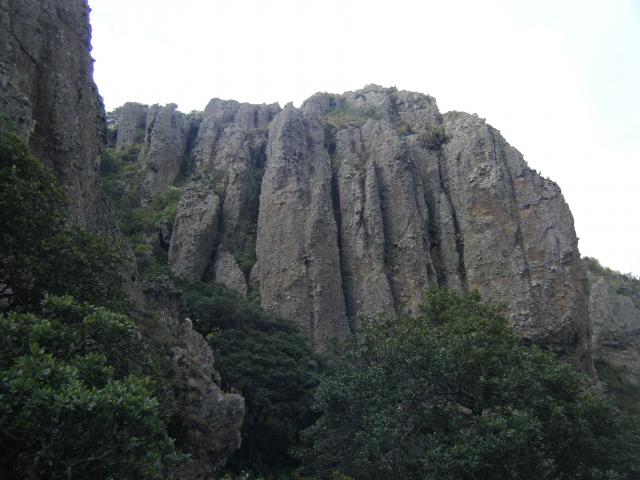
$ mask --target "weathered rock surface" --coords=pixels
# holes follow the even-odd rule
[[[452,112],[444,116],[445,129],[450,138],[443,150],[443,177],[458,227],[459,243],[463,249],[460,259],[467,288],[478,289],[484,297],[494,302],[505,304],[518,331],[524,338],[562,354],[571,356],[585,368],[590,369],[587,287],[584,269],[580,260],[572,216],[557,185],[528,168],[519,152],[507,144],[498,132],[476,116]]]
[[[68,195],[71,214],[76,223],[94,232],[112,234],[115,229],[109,205],[101,190],[98,171],[101,149],[105,139],[105,116],[102,102],[92,78],[93,61],[90,55],[90,40],[89,9],[86,0],[0,0],[0,110],[28,143],[33,153],[52,168]]]
[[[257,246],[261,300],[264,306],[296,320],[317,349],[322,349],[330,337],[346,336],[348,330],[341,276],[337,226],[333,210],[331,161],[325,147],[325,133],[322,118],[312,113],[307,113],[288,105],[276,118],[270,127],[266,169],[262,184],[258,225]]]
[[[219,386],[219,375],[214,369],[213,354],[208,344],[202,336],[194,330],[190,319],[186,317],[186,310],[181,291],[175,288],[168,279],[157,279],[146,284],[144,290],[146,300],[160,315],[161,326],[165,328],[170,336],[169,355],[173,365],[172,386],[175,392],[176,402],[172,423],[178,447],[183,451],[191,454],[191,460],[172,474],[170,478],[184,480],[210,477],[240,445],[241,439],[240,430],[244,415],[244,400],[240,395],[223,393]]]
[[[140,189],[140,200],[142,207],[168,187],[173,184],[180,174],[187,154],[187,142],[190,125],[187,116],[176,110],[178,105],[171,104],[164,106],[154,105],[149,110],[146,123],[146,133],[144,147],[140,155],[145,168],[144,176]]]
[[[453,112],[441,115],[433,97],[370,85],[361,90],[340,95],[316,93],[299,108],[243,104],[215,99],[209,103],[193,136],[193,147],[187,147],[192,178],[179,204],[169,250],[170,267],[183,278],[216,280],[244,293],[247,288],[247,275],[242,275],[234,258],[250,259],[254,244],[257,261],[249,276],[251,288],[258,289],[264,306],[296,320],[320,350],[332,336],[343,336],[360,321],[376,317],[414,311],[426,286],[437,285],[461,291],[478,289],[485,299],[503,304],[517,330],[526,341],[542,344],[591,372],[587,281],[578,251],[572,216],[557,185],[528,168],[521,155],[503,139],[500,133],[475,115]],[[251,264],[242,263],[247,274]]]
[[[117,124],[116,149],[121,151],[144,142],[147,122],[147,117],[149,113],[149,106],[132,102],[128,102],[118,109],[116,113]]]
[[[189,280],[201,280],[203,275],[209,264],[214,250],[220,218],[220,200],[207,178],[199,177],[187,186],[180,200],[173,226],[168,256],[168,262],[172,272],[181,278]]]
[[[214,280],[217,282],[222,284],[228,288],[235,290],[243,295],[247,295],[247,282],[245,276],[239,267],[233,255],[227,251],[223,250],[217,253],[217,257],[214,264]]]
[[[589,304],[592,327],[592,341],[594,358],[624,367],[628,370],[628,377],[634,384],[640,384],[640,305],[638,301],[638,293],[634,298],[629,287],[635,284],[636,292],[640,291],[640,281],[624,275],[605,269],[600,268],[596,269],[590,268],[588,274],[590,286],[590,300]],[[593,266],[593,260],[587,258],[588,266]]]

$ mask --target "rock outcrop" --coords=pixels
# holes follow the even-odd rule
[[[115,115],[117,123],[117,133],[115,146],[117,150],[121,151],[142,143],[145,141],[145,133],[147,122],[147,118],[149,111],[149,106],[132,102],[128,102],[118,109]]]
[[[288,104],[270,126],[266,173],[263,178],[258,223],[257,250],[262,305],[296,320],[316,348],[321,348],[328,338],[343,337],[348,333],[348,327],[343,294],[336,220],[332,202],[332,181],[331,160],[325,148],[325,136],[323,118],[311,112],[299,110]]]
[[[557,185],[528,168],[519,152],[506,142],[499,132],[476,116],[452,111],[442,116],[433,97],[374,86],[340,95],[321,93],[313,96],[299,108],[241,104],[232,101],[212,100],[203,114],[181,168],[191,176],[177,210],[168,258],[173,272],[183,278],[215,280],[245,293],[247,287],[259,289],[262,305],[296,320],[320,351],[333,336],[344,336],[361,321],[415,310],[427,285],[438,285],[461,291],[476,289],[488,300],[503,304],[521,337],[564,355],[585,370],[591,371],[587,281],[578,251],[572,216]]]
[[[212,352],[208,344],[201,335],[194,330],[191,321],[186,315],[186,307],[180,290],[176,289],[168,279],[159,278],[149,282],[144,287],[145,300],[155,311],[160,313],[160,323],[157,328],[166,329],[171,362],[174,366],[171,379],[176,401],[171,422],[174,435],[180,448],[191,455],[190,461],[172,474],[171,478],[183,480],[193,478],[209,478],[241,444],[240,430],[244,416],[244,400],[240,395],[223,393],[218,385],[220,381],[219,375],[214,369],[214,361]]]
[[[160,193],[173,184],[180,174],[184,163],[184,158],[187,153],[187,142],[190,129],[190,123],[187,117],[177,110],[177,105],[171,104],[164,106],[154,105],[149,110],[146,122],[146,132],[144,148],[140,154],[144,165],[144,176],[140,189],[140,203],[144,206]]]
[[[594,358],[626,369],[628,379],[636,385],[640,385],[640,281],[630,276],[621,274],[600,266],[595,260],[587,258],[584,261],[587,266],[590,286],[590,300],[589,304],[592,327],[592,341]]]
[[[55,172],[69,199],[69,207],[74,221],[93,232],[113,234],[115,227],[108,203],[102,192],[98,174],[101,148],[105,140],[105,117],[103,105],[92,77],[93,61],[90,55],[91,29],[89,23],[89,9],[86,0],[0,0],[0,111],[29,145],[31,150]]]

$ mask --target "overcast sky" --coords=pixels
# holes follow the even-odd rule
[[[573,212],[582,254],[597,257],[604,265],[640,276],[640,47],[640,0],[430,1],[321,0],[91,0],[96,81],[109,111],[129,100],[145,103],[177,103],[182,111],[202,110],[212,97],[259,103],[299,104],[318,90],[339,93],[373,83],[434,95],[442,112],[460,110],[478,114],[498,129],[524,155],[530,166],[558,183]]]

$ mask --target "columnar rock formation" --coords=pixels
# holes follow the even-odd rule
[[[415,311],[425,287],[436,284],[461,291],[476,289],[488,300],[504,304],[518,332],[526,339],[558,352],[590,370],[587,284],[577,247],[572,216],[557,186],[528,168],[519,152],[509,145],[496,130],[476,116],[452,111],[442,116],[431,96],[373,86],[340,95],[316,94],[299,108],[241,104],[231,101],[211,100],[198,125],[192,125],[192,142],[178,142],[183,159],[182,170],[190,178],[177,209],[169,250],[169,265],[178,276],[219,281],[244,293],[249,286],[259,291],[264,306],[297,320],[319,350],[333,336],[342,336],[364,319]],[[162,162],[146,157],[147,172],[169,180],[179,168],[172,162],[164,176]],[[258,259],[250,273],[245,260],[254,256]]]

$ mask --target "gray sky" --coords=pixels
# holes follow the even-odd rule
[[[563,0],[509,1],[491,0],[383,1],[369,0],[91,0],[96,81],[108,110],[132,100],[147,103],[177,103],[182,111],[202,110],[212,97],[259,103],[299,103],[319,90],[340,93],[374,83],[434,95],[442,112],[460,110],[478,114],[498,129],[524,155],[530,166],[558,183],[574,214],[582,254],[595,257],[611,268],[640,275],[640,129],[640,0]]]

